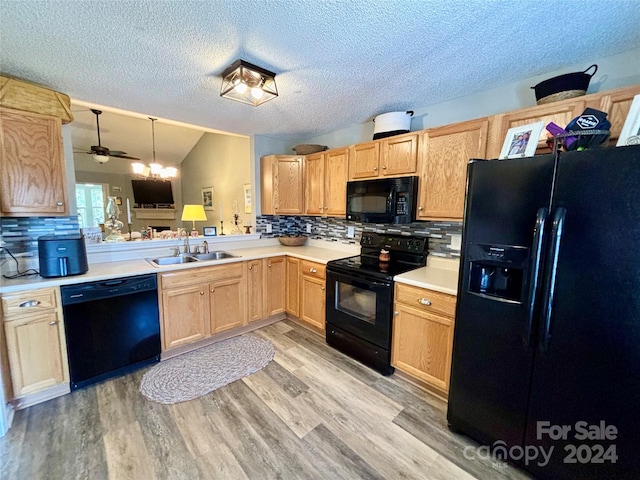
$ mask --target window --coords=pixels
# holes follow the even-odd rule
[[[79,183],[76,186],[76,196],[79,228],[84,228],[98,226],[105,222],[106,193],[108,190],[108,184],[101,184]]]

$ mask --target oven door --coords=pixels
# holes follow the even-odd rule
[[[328,270],[327,275],[326,322],[384,349],[390,350],[393,292],[393,282],[369,278],[360,275],[350,274]]]

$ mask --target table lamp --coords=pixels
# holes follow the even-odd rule
[[[198,232],[195,228],[195,221],[206,221],[207,217],[202,205],[184,205],[181,220],[184,221],[192,221],[192,229],[191,236],[198,236]]]

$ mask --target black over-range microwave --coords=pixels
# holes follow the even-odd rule
[[[413,176],[377,179],[373,180],[351,181],[347,183],[346,220],[368,223],[388,223],[392,224],[409,223],[415,221],[418,176]]]

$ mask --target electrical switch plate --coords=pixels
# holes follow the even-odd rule
[[[461,235],[459,234],[451,234],[450,236],[451,238],[450,249],[456,250],[460,250],[461,248]]]
[[[312,224],[308,223],[306,225],[306,233],[312,233]]]
[[[347,237],[350,238],[354,238],[355,236],[355,227],[351,226],[348,226],[347,229]]]
[[[266,233],[272,233],[272,224],[268,223],[267,225],[266,223]]]

